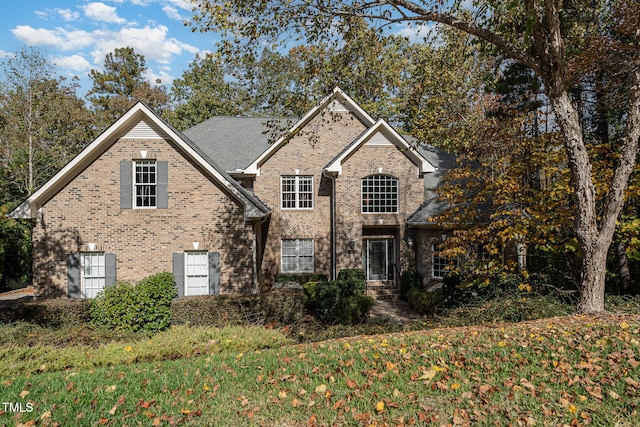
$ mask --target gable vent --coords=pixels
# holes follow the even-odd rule
[[[154,123],[146,119],[143,119],[133,126],[124,136],[124,138],[147,139],[164,139],[164,132]]]
[[[389,146],[394,144],[386,137],[380,132],[379,132],[375,134],[365,143],[365,145],[370,146]]]

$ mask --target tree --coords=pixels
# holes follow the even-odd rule
[[[173,103],[172,111],[167,115],[167,120],[179,129],[183,130],[195,125],[215,115],[238,115],[244,111],[242,91],[235,85],[225,81],[224,71],[220,61],[214,54],[208,54],[203,57],[197,56],[180,78],[174,80],[171,89],[171,99]]]
[[[166,90],[158,79],[154,87],[145,79],[144,75],[147,70],[146,61],[143,55],[136,53],[132,47],[117,48],[105,56],[104,71],[91,70],[89,75],[93,82],[92,87],[86,95],[99,117],[100,125],[102,130],[114,122],[138,101],[143,101],[150,107],[160,114],[164,114],[169,100]]]
[[[571,174],[575,219],[574,229],[582,256],[578,312],[603,312],[607,254],[624,201],[629,179],[635,163],[640,133],[640,2],[619,0],[588,2],[563,2],[559,0],[527,0],[523,2],[500,0],[473,3],[476,8],[474,19],[467,19],[460,13],[462,1],[453,1],[450,5],[438,0],[427,1],[395,0],[364,2],[332,0],[277,0],[270,2],[232,1],[220,3],[207,0],[199,3],[193,23],[201,30],[220,30],[232,35],[240,43],[267,37],[277,39],[286,33],[288,39],[296,37],[312,42],[318,39],[335,39],[344,22],[353,17],[362,17],[375,26],[411,23],[437,22],[467,33],[488,44],[504,58],[521,63],[533,71],[542,81],[560,131]],[[582,76],[590,73],[593,65],[608,59],[617,61],[619,72],[626,76],[627,106],[624,135],[619,151],[619,160],[606,190],[602,207],[598,210],[593,166],[589,158],[577,106],[572,102],[571,89]],[[606,36],[600,31],[595,28],[606,28]]]
[[[38,49],[22,49],[16,55],[5,62],[0,97],[0,131],[2,160],[4,165],[2,180],[2,204],[23,199],[44,183],[86,145],[92,138],[94,130],[91,123],[91,117],[82,100],[76,96],[77,80],[68,85],[63,78],[54,76],[52,66]]]

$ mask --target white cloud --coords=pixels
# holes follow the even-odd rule
[[[167,3],[172,5],[176,7],[187,11],[191,11],[194,6],[194,3],[190,0],[167,0]]]
[[[412,24],[405,24],[400,27],[398,31],[395,32],[396,35],[406,37],[411,42],[420,42],[429,37],[432,32],[435,28],[435,23],[429,23],[427,24]]]
[[[178,21],[183,21],[184,19],[175,7],[169,5],[165,5],[162,9],[169,18]]]
[[[92,2],[94,3],[89,3],[83,7],[84,12],[86,16],[92,19],[103,22],[110,23],[114,23],[118,24],[126,22],[126,20],[118,16],[116,8],[105,4],[100,2]]]
[[[80,16],[79,12],[70,10],[71,9],[63,9],[57,8],[59,9],[55,9],[55,11],[58,15],[62,17],[64,21],[73,21],[77,20]]]
[[[75,54],[77,55],[57,57],[52,58],[53,61],[59,68],[69,70],[75,72],[88,72],[91,68],[91,64],[83,56]]]
[[[44,20],[48,20],[49,16],[49,12],[47,11],[43,11],[37,10],[35,12],[36,16]]]
[[[170,62],[173,56],[182,54],[185,51],[194,54],[200,51],[198,48],[174,39],[167,39],[168,27],[160,25],[155,27],[146,26],[142,28],[124,28],[117,32],[103,31],[97,31],[93,33],[96,40],[95,46],[91,53],[95,63],[102,63],[106,55],[117,48],[124,47],[132,47],[138,53],[143,55],[147,61],[154,61],[165,64]]]
[[[0,58],[9,58],[15,56],[15,54],[13,53],[7,52],[1,49],[0,50]]]
[[[89,32],[78,30],[68,30],[61,28],[56,28],[52,30],[21,25],[16,27],[11,31],[16,37],[26,45],[35,46],[49,46],[64,50],[69,50],[87,47],[93,43],[93,36]]]
[[[152,85],[156,85],[158,80],[160,80],[162,85],[168,88],[170,87],[174,79],[173,76],[164,71],[160,71],[158,74],[148,69],[144,76]]]

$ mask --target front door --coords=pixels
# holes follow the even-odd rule
[[[366,280],[387,280],[392,281],[394,278],[395,254],[395,241],[391,238],[384,239],[368,239],[364,240],[363,249],[364,250],[363,259],[364,264],[363,269],[365,270]]]

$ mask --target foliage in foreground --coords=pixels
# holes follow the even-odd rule
[[[171,303],[177,295],[177,289],[174,275],[168,272],[163,272],[143,279],[135,285],[125,282],[120,282],[101,291],[95,299],[91,301],[90,311],[93,323],[100,326],[129,331],[160,331],[165,329],[169,326],[171,319]]]
[[[0,413],[0,424],[11,424],[35,422],[45,425],[177,424],[186,425],[412,425],[436,424],[477,425],[630,425],[637,419],[640,394],[640,316],[636,315],[564,317],[500,327],[472,327],[356,338],[249,352],[237,351],[182,360],[40,374],[27,377],[1,377],[5,400],[34,404],[33,413]]]
[[[231,352],[245,352],[268,348],[278,348],[290,341],[280,332],[272,329],[240,327],[215,328],[176,326],[150,337],[141,334],[109,335],[103,336],[103,342],[93,342],[88,336],[80,343],[67,346],[61,334],[50,334],[48,339],[31,342],[28,337],[44,331],[34,330],[35,325],[19,324],[0,327],[0,375],[5,378],[22,375],[28,376],[45,372],[93,369],[97,367],[125,365],[143,362],[170,360],[188,358],[202,354],[217,354]],[[99,335],[105,331],[89,331],[76,328],[65,330],[67,334],[85,333],[90,336]],[[21,333],[28,332],[27,339],[18,337]]]

